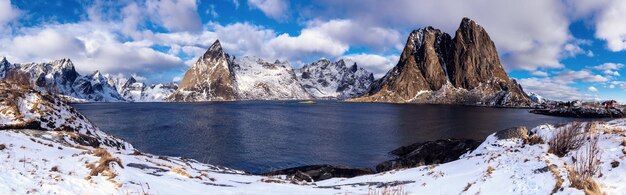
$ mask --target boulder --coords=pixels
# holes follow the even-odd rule
[[[406,168],[425,165],[437,164],[444,163],[456,160],[462,155],[473,150],[479,146],[481,142],[479,141],[468,139],[446,139],[444,140],[430,141],[422,143],[417,143],[410,145],[401,147],[390,152],[390,154],[397,155],[396,159],[383,162],[376,166],[376,172],[382,172],[400,168]]]
[[[526,127],[524,126],[518,126],[520,127],[515,127],[509,128],[496,132],[495,136],[500,140],[505,139],[513,139],[517,138],[522,139],[527,139],[529,135],[528,136],[528,131]]]
[[[337,177],[348,178],[354,177],[362,175],[372,174],[375,173],[371,170],[366,168],[352,168],[343,166],[325,165],[311,165],[307,166],[303,166],[285,169],[270,172],[262,174],[267,176],[282,175],[287,175],[287,178],[299,181],[304,181],[311,182],[324,180]]]

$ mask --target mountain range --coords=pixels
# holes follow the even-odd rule
[[[463,19],[454,37],[431,26],[415,30],[410,33],[397,65],[387,72],[382,78],[375,80],[373,74],[364,69],[349,59],[340,59],[334,62],[326,59],[321,59],[294,69],[288,61],[275,60],[271,61],[253,56],[236,57],[225,52],[218,39],[204,52],[185,74],[179,85],[175,83],[147,85],[133,77],[127,78],[113,76],[96,71],[88,75],[79,75],[70,59],[64,59],[43,63],[11,64],[4,57],[0,63],[0,79],[13,80],[27,83],[40,90],[58,94],[73,102],[141,102],[164,101],[183,102],[206,101],[339,99],[351,102],[421,103],[438,104],[461,104],[495,106],[531,106],[537,98],[528,96],[516,81],[508,76],[501,64],[495,45],[484,28],[468,18]]]
[[[185,74],[177,91],[169,97],[167,101],[223,101],[246,100],[293,100],[316,99],[343,99],[355,97],[366,92],[373,81],[373,74],[360,67],[355,63],[344,59],[334,62],[324,59],[305,65],[299,69],[294,69],[289,62],[277,60],[272,62],[256,57],[248,56],[237,58],[224,52],[218,39],[209,48]]]

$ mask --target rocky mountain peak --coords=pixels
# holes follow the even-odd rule
[[[2,60],[0,60],[0,65],[4,65],[9,64],[8,59],[7,61],[6,57],[2,56]]]
[[[219,40],[216,40],[188,71],[185,74],[177,91],[168,98],[168,101],[226,101],[235,100],[237,97],[237,93],[233,70],[234,62],[223,50]]]
[[[360,98],[356,101],[408,102],[417,103],[447,103],[501,105],[528,105],[530,101],[519,85],[508,77],[500,62],[495,45],[483,27],[468,18],[463,18],[453,38],[448,34],[430,26],[412,31],[407,40],[406,45],[400,57],[398,64],[380,80],[376,82],[368,93],[368,97]]]

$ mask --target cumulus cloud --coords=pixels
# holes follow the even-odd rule
[[[394,67],[400,57],[396,55],[384,56],[372,54],[352,54],[341,57],[344,58],[349,59],[357,63],[357,65],[366,69],[374,74],[375,78],[380,78],[385,75],[388,71]]]
[[[598,89],[593,86],[591,86],[587,88],[587,91],[592,92],[598,92]]]
[[[598,65],[593,67],[593,69],[599,70],[603,72],[602,73],[608,76],[620,76],[619,70],[624,67],[624,65],[620,63],[603,63],[605,64]]]
[[[264,13],[267,16],[274,19],[278,20],[282,20],[286,18],[289,5],[288,1],[282,0],[248,0],[248,6],[252,9],[258,9]],[[238,6],[238,2],[234,4]]]
[[[161,24],[166,28],[171,31],[198,31],[202,30],[202,26],[199,14],[198,15],[196,0],[149,0],[145,2],[148,11],[154,20]]]
[[[0,39],[0,44],[7,47],[0,48],[0,53],[6,54],[9,59],[14,62],[35,62],[48,61],[63,58],[70,58],[75,63],[77,70],[84,73],[99,70],[112,74],[134,72],[152,72],[165,70],[181,66],[182,62],[178,57],[160,52],[151,48],[149,43],[138,41],[120,41],[111,25],[119,29],[120,25],[110,24],[103,24],[91,22],[46,25],[42,27],[26,28],[20,30],[19,34],[14,37]]]
[[[533,92],[542,96],[545,98],[555,100],[574,100],[578,99],[587,100],[597,100],[597,97],[580,92],[577,88],[570,86],[559,81],[556,81],[550,78],[525,78],[517,81],[524,87],[525,92]]]
[[[534,70],[539,67],[548,68],[561,68],[565,66],[558,61],[563,58],[562,51],[565,44],[575,41],[568,29],[570,23],[565,13],[566,11],[560,0],[541,0],[519,1],[510,0],[500,1],[467,1],[445,0],[436,1],[420,0],[393,0],[387,1],[365,0],[352,0],[343,1],[323,0],[318,3],[327,10],[323,14],[313,13],[308,16],[313,17],[339,17],[352,18],[362,23],[377,26],[414,27],[414,28],[431,25],[453,34],[458,27],[461,18],[465,16],[470,17],[486,28],[496,45],[508,69],[519,69]]]
[[[537,71],[533,71],[532,70],[531,75],[536,76],[545,77],[549,76],[547,72],[543,71],[535,70]]]
[[[602,83],[603,82],[608,82],[610,79],[604,76],[596,74],[588,70],[581,70],[577,71],[571,70],[565,70],[558,73],[557,74],[554,78],[555,81],[563,83],[574,83],[575,81],[592,82]]]
[[[20,10],[13,6],[12,5],[10,0],[0,0],[0,26],[3,30],[4,29],[6,24],[18,18],[20,14]]]

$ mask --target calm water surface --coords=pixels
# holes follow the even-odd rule
[[[438,105],[411,105],[360,103],[340,103],[332,101],[322,101],[315,105],[299,104],[294,102],[270,101],[248,102],[183,103],[93,103],[72,105],[104,131],[128,141],[140,150],[154,154],[186,157],[209,163],[257,173],[283,168],[314,164],[332,164],[356,167],[372,167],[381,162],[391,158],[387,153],[397,147],[418,142],[448,138],[462,138],[483,139],[494,131],[514,126],[533,127],[540,124],[566,122],[580,119],[555,117],[531,114],[526,109],[515,109]]]

